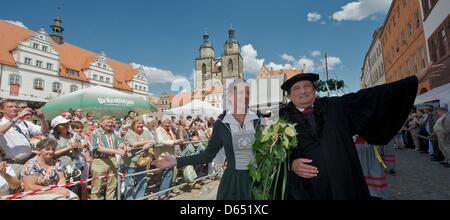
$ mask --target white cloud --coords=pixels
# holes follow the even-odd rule
[[[311,52],[311,56],[313,57],[316,57],[321,56],[321,52],[319,50],[315,50]]]
[[[288,62],[294,62],[297,60],[292,56],[288,54],[284,53],[281,55],[279,56],[284,60]]]
[[[298,64],[297,68],[299,69],[303,69],[304,72],[314,72],[315,68],[314,66],[315,66],[314,60],[304,57],[303,57],[299,59],[297,63]]]
[[[310,22],[316,22],[320,20],[321,19],[321,15],[319,13],[315,12],[309,12],[307,15],[307,20]]]
[[[338,57],[329,56],[327,59],[328,67],[329,70],[332,70],[337,66],[341,64],[342,64],[342,62],[340,58]],[[322,67],[323,69],[325,66],[325,59],[321,59]]]
[[[340,11],[334,12],[332,16],[334,20],[340,21],[347,20],[361,20],[366,18],[374,14],[379,13],[386,13],[390,6],[392,0],[361,0],[357,1],[354,1],[342,6]]]
[[[293,69],[294,67],[290,64],[278,64],[271,62],[270,63],[266,65],[269,69],[277,70],[284,69]]]
[[[287,63],[282,64],[271,62],[265,65],[270,69],[276,70],[283,69],[300,69],[305,71],[303,72],[312,72],[323,71],[325,68],[324,59],[320,57],[322,53],[318,50],[313,50],[315,51],[310,52],[308,56],[303,56],[297,59],[293,56],[286,53],[281,54],[279,57]],[[257,74],[265,61],[265,58],[258,58],[257,50],[249,43],[241,48],[241,52],[244,60],[244,64],[245,72],[252,74]],[[342,61],[339,57],[329,56],[328,59],[328,67],[330,71],[341,65]]]
[[[153,67],[142,65],[143,69],[146,76],[150,83],[160,83],[175,82],[185,80],[187,80],[186,77],[180,75],[176,75],[170,71],[168,70],[164,70],[154,67]],[[134,63],[130,63],[131,66],[136,69],[140,67],[141,65],[133,62]]]
[[[18,21],[6,20],[6,22],[16,25],[23,28],[28,29],[28,27],[27,27],[22,23],[24,22]]]
[[[250,43],[246,45],[244,45],[241,49],[241,54],[243,58],[244,65],[244,69],[245,73],[255,74],[258,73],[264,62],[264,59],[258,59],[257,56],[257,52]]]

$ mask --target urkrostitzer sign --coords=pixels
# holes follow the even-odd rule
[[[121,98],[106,98],[98,97],[97,100],[99,104],[108,104],[125,105],[134,105],[134,100],[132,100]]]

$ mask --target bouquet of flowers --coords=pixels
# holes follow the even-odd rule
[[[280,198],[284,200],[284,195],[288,172],[290,169],[289,164],[284,162],[289,160],[290,151],[297,146],[298,142],[296,137],[297,133],[295,128],[295,124],[291,124],[279,118],[276,122],[263,128],[259,129],[256,133],[256,140],[253,146],[253,152],[256,159],[249,164],[249,173],[252,180],[252,195],[255,200],[267,200],[277,198],[275,194],[278,184],[282,184],[282,194]],[[282,183],[277,182],[280,178],[281,169],[283,169]]]

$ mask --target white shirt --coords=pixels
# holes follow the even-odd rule
[[[253,120],[258,119],[257,115],[254,113],[250,111],[246,114],[243,125],[243,127],[241,127],[239,123],[230,112],[229,110],[222,121],[224,123],[228,123],[230,126],[231,132],[234,133],[240,132],[243,131],[255,131]]]
[[[9,190],[10,188],[8,184],[5,179],[1,176],[0,177],[0,196],[4,196],[9,195]],[[15,173],[11,167],[11,166],[8,165],[6,169],[6,173],[10,175],[11,176],[16,176]]]
[[[255,140],[255,129],[254,125],[253,120],[257,120],[259,118],[253,112],[248,112],[245,117],[244,122],[242,128],[240,125],[231,113],[227,111],[227,113],[222,121],[224,123],[228,123],[230,127],[231,137],[232,135],[233,148],[235,160],[235,170],[247,170],[249,162],[254,159],[253,151],[252,150],[252,146]]]
[[[19,120],[16,124],[27,137],[22,134],[13,126],[4,134],[0,134],[0,147],[4,150],[6,155],[4,159],[22,160],[26,159],[31,156],[32,152],[31,153],[31,148],[29,140],[30,136],[34,136],[41,135],[41,127],[30,122],[21,121]],[[0,121],[0,126],[5,124],[10,121],[4,117]],[[24,125],[25,122],[28,126]]]

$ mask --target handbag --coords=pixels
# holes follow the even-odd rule
[[[136,163],[136,165],[140,167],[144,167],[151,163],[152,159],[151,155],[150,155],[147,150],[146,152],[142,153],[139,157]]]
[[[183,171],[183,177],[184,181],[189,183],[194,182],[194,181],[197,177],[196,171],[195,171],[193,166],[191,165],[189,165],[185,167]]]

